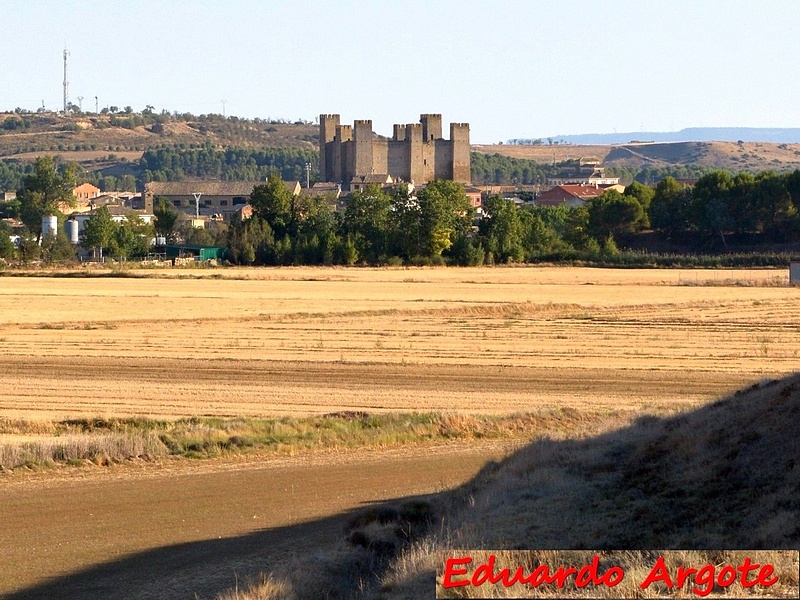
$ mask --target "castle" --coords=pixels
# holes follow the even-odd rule
[[[320,129],[320,157],[319,172],[323,181],[340,183],[347,188],[373,180],[391,178],[392,180],[420,184],[436,179],[446,179],[465,184],[470,184],[470,148],[468,123],[450,123],[450,140],[442,138],[442,114],[421,114],[419,123],[401,125],[395,124],[392,139],[374,136],[371,120],[356,120],[353,126],[340,124],[340,114],[322,114],[319,121]]]

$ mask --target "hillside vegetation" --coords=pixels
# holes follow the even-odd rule
[[[59,154],[64,161],[78,161],[88,170],[108,168],[121,163],[137,162],[145,150],[167,146],[201,146],[208,144],[218,149],[239,148],[287,148],[316,151],[318,144],[318,128],[308,121],[288,122],[284,120],[227,118],[220,115],[160,114],[144,111],[139,113],[61,115],[56,113],[0,113],[0,160],[31,161],[43,154]],[[685,166],[755,171],[770,170],[782,171],[800,168],[800,144],[780,144],[753,142],[678,142],[674,143],[633,143],[617,145],[475,145],[472,150],[481,154],[502,156],[530,161],[544,168],[553,164],[583,157],[597,158],[613,169],[638,171],[643,168],[664,169]],[[475,183],[483,183],[483,172],[474,177]],[[531,182],[543,174],[533,173]]]
[[[54,113],[0,113],[0,158],[30,160],[44,153],[58,153],[66,160],[85,162],[108,156],[109,151],[119,158],[138,159],[144,150],[167,144],[186,145],[210,143],[218,147],[259,148],[266,147],[317,148],[318,128],[309,122],[288,122],[256,119],[251,120],[217,115],[164,115],[131,113],[65,116]]]

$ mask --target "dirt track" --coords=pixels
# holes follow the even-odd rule
[[[435,492],[461,483],[476,473],[486,460],[503,456],[502,447],[492,444],[464,446],[445,445],[417,449],[370,451],[342,454],[315,454],[292,458],[257,461],[204,462],[120,468],[110,471],[75,471],[69,476],[54,479],[31,476],[0,480],[2,504],[0,596],[17,600],[25,598],[148,599],[209,597],[292,558],[294,553],[307,557],[339,540],[348,512],[368,503]]]

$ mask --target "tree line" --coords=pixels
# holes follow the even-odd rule
[[[696,232],[705,236],[708,246],[727,249],[730,236],[746,236],[763,242],[786,243],[797,241],[800,231],[800,169],[787,173],[765,171],[758,174],[743,172],[733,175],[726,171],[715,171],[701,177],[693,187],[684,186],[671,177],[666,178],[656,185],[649,207],[650,226],[671,238]]]
[[[177,145],[167,145],[146,150],[139,162],[141,173],[140,179],[144,183],[151,181],[180,181],[187,177],[239,181],[265,181],[269,175],[276,173],[286,180],[306,180],[306,164],[311,164],[311,179],[317,179],[319,153],[313,150],[290,148],[240,148],[216,149],[209,143],[197,146]]]
[[[146,150],[138,163],[129,163],[132,174],[117,176],[104,175],[101,171],[78,170],[80,178],[99,187],[103,191],[135,191],[150,181],[179,181],[189,178],[237,181],[265,181],[270,174],[279,173],[283,179],[306,181],[306,164],[311,164],[310,181],[317,181],[319,152],[315,150],[291,148],[236,148],[218,149],[209,143],[197,145],[178,144],[157,146]],[[477,185],[525,185],[546,184],[548,178],[557,177],[567,163],[541,164],[529,159],[514,158],[497,154],[492,155],[473,152],[471,156],[471,180]],[[647,184],[659,181],[666,176],[678,178],[695,178],[715,170],[708,167],[687,165],[656,168],[646,167],[637,170],[627,167],[608,167],[607,174],[628,183],[636,181]],[[18,190],[25,176],[33,170],[33,164],[7,159],[0,161],[0,190]]]
[[[255,187],[250,199],[254,217],[208,231],[188,228],[169,202],[158,202],[154,229],[133,218],[116,224],[105,209],[95,211],[81,241],[120,258],[146,254],[156,232],[170,240],[227,246],[229,261],[238,264],[448,264],[469,265],[557,260],[588,260],[611,261],[653,230],[661,239],[677,244],[687,253],[729,254],[738,248],[766,248],[800,242],[800,170],[788,173],[763,172],[756,174],[715,171],[704,175],[691,187],[667,176],[653,188],[634,181],[621,193],[612,189],[576,207],[545,207],[496,196],[485,200],[481,216],[470,204],[462,185],[449,181],[433,181],[412,196],[404,186],[388,191],[376,186],[353,192],[345,209],[337,212],[329,198],[292,195],[276,172],[264,183]],[[0,236],[0,256],[30,259],[40,252],[47,259],[75,253],[60,233],[42,247],[42,217],[49,214],[60,215],[59,206],[70,205],[77,172],[74,164],[58,166],[50,156],[38,159],[19,191],[15,214],[26,226],[18,250],[8,246],[8,235]]]
[[[404,186],[387,193],[377,186],[354,192],[344,212],[336,212],[326,198],[292,195],[277,175],[272,175],[265,184],[256,186],[249,200],[254,212],[253,218],[231,224],[227,231],[228,254],[231,261],[238,264],[280,265],[285,264],[445,264],[444,255],[464,258],[474,218],[474,212],[461,184],[442,180],[431,182],[413,198]]]
[[[613,263],[641,234],[654,230],[667,240],[678,241],[687,254],[725,254],[734,249],[729,242],[732,236],[761,247],[800,241],[800,171],[785,174],[769,173],[731,175],[721,170],[702,176],[694,186],[687,186],[668,176],[654,188],[633,181],[622,193],[612,189],[578,206],[536,206],[497,196],[485,200],[481,216],[469,205],[463,187],[450,181],[432,181],[413,198],[403,187],[387,192],[374,185],[353,193],[345,211],[336,214],[323,199],[293,198],[277,178],[255,188],[251,201],[255,217],[230,226],[227,239],[231,261],[241,264],[445,264],[472,265],[553,260],[587,260]],[[692,258],[683,258],[675,264],[697,264]],[[782,256],[768,264],[785,263]]]

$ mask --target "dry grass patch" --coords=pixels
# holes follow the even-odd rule
[[[62,464],[77,466],[87,462],[104,465],[137,459],[152,460],[165,457],[206,458],[239,453],[266,453],[293,454],[305,451],[335,449],[381,448],[451,441],[529,439],[546,431],[571,432],[597,417],[597,412],[568,410],[545,410],[535,413],[512,415],[476,415],[421,413],[390,413],[372,414],[361,411],[342,411],[317,417],[265,419],[231,418],[192,418],[173,421],[142,419],[73,419],[57,422],[27,421],[16,419],[0,419],[0,471]]]

